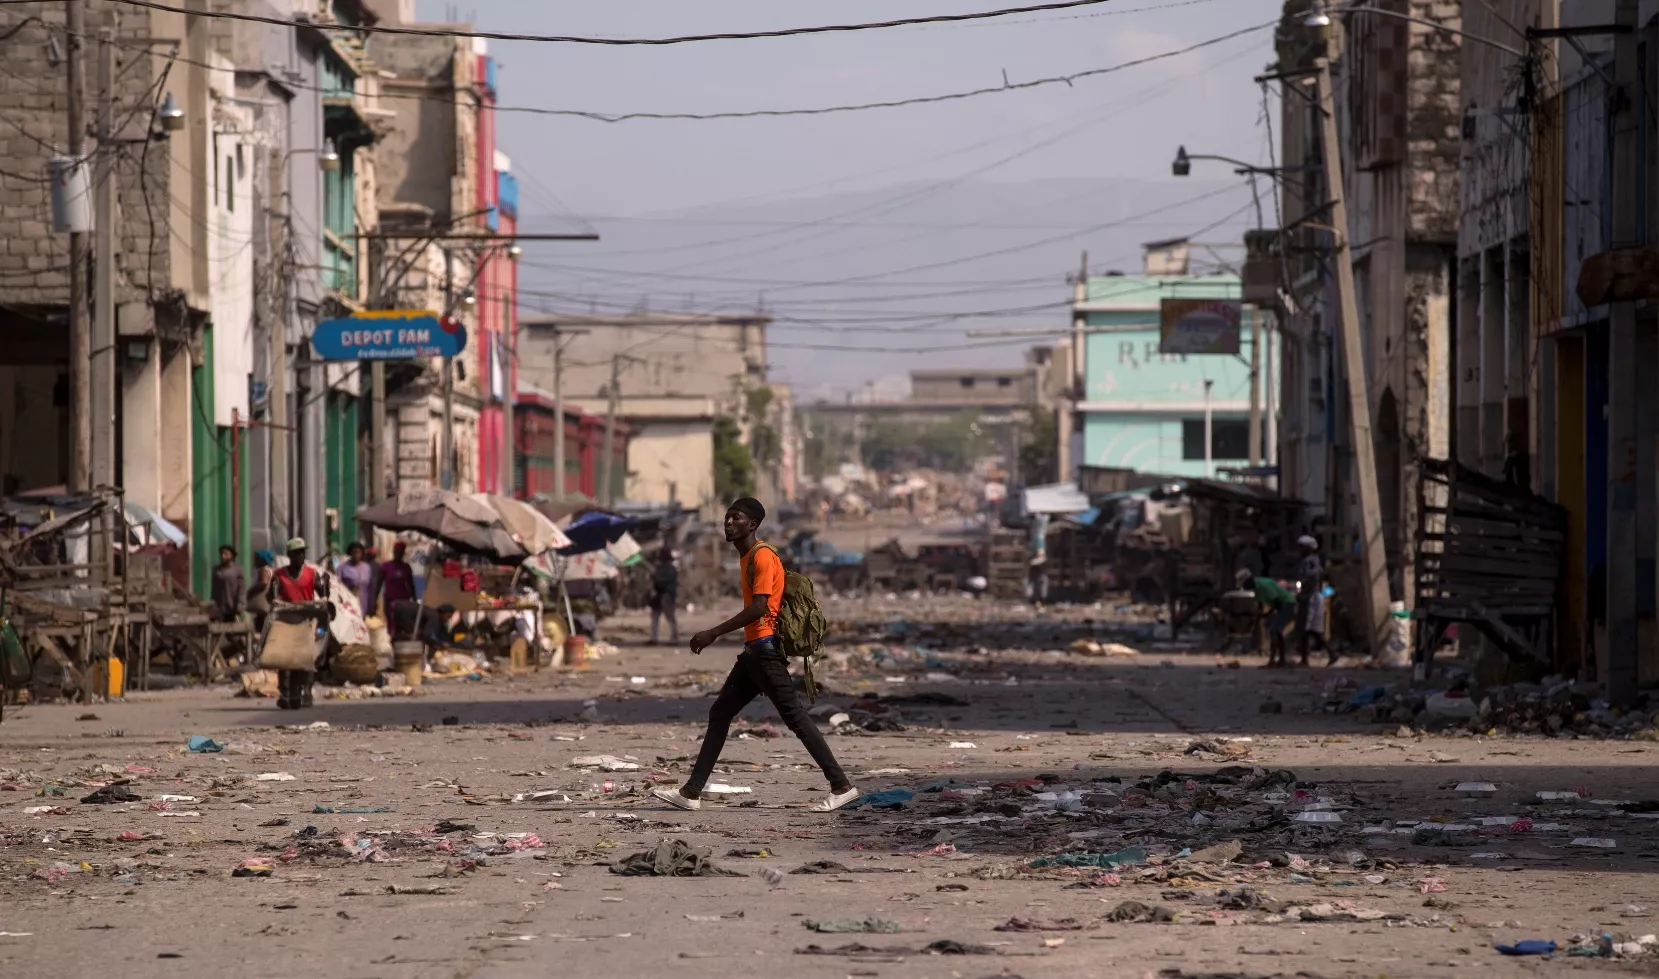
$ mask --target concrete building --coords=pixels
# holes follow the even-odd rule
[[[1554,647],[1556,669],[1606,682],[1609,698],[1627,704],[1638,688],[1659,684],[1659,560],[1659,457],[1659,341],[1650,291],[1629,300],[1633,310],[1596,293],[1596,265],[1620,247],[1652,264],[1659,224],[1650,205],[1659,141],[1648,107],[1659,36],[1659,3],[1645,0],[1636,6],[1635,171],[1630,185],[1620,189],[1615,142],[1621,107],[1632,95],[1619,93],[1614,1],[1496,0],[1463,3],[1463,30],[1531,54],[1523,59],[1488,44],[1465,40],[1462,61],[1462,208],[1459,241],[1455,453],[1460,462],[1495,476],[1523,474],[1532,489],[1564,508],[1568,522],[1565,569]],[[1540,28],[1585,28],[1571,43],[1556,39],[1516,40],[1509,24]],[[1635,201],[1635,235],[1621,242],[1618,229],[1620,200]],[[1616,338],[1619,311],[1634,320],[1634,338]],[[1650,290],[1651,273],[1633,280]]]
[[[1240,288],[1236,276],[1139,275],[1091,277],[1085,302],[1073,309],[1085,322],[1082,399],[1075,407],[1081,419],[1082,447],[1080,465],[1122,469],[1175,476],[1209,477],[1219,465],[1243,465],[1248,461],[1250,385],[1248,334],[1241,341],[1241,356],[1160,354],[1160,309],[1164,298],[1238,299]],[[1206,451],[1206,415],[1211,442]]]
[[[354,513],[355,433],[348,421],[354,378],[308,363],[306,338],[317,319],[351,307],[361,292],[355,258],[356,198],[374,179],[362,149],[373,140],[374,72],[361,36],[317,31],[308,25],[371,23],[374,15],[354,0],[247,2],[230,8],[296,22],[293,28],[94,2],[86,4],[88,30],[110,27],[115,37],[113,170],[116,185],[115,336],[94,340],[93,482],[125,486],[128,495],[185,528],[191,541],[175,571],[203,593],[220,543],[236,543],[244,554],[299,533],[319,542],[350,528],[329,515]],[[8,491],[62,484],[69,474],[67,237],[49,232],[45,158],[67,149],[63,4],[13,4],[6,11],[25,24],[7,43],[1,102],[16,132],[4,140],[0,228],[7,245],[0,261],[0,468]],[[184,110],[185,128],[165,136],[155,109],[169,93]],[[89,121],[96,95],[97,44],[84,43]],[[342,165],[326,174],[319,165],[332,146]]]
[[[1029,406],[1038,400],[1038,376],[1035,368],[1027,367],[1006,370],[982,369],[932,369],[911,371],[911,403],[916,406],[935,405],[955,409],[971,407],[1008,408]]]
[[[376,153],[381,175],[378,204],[382,232],[373,249],[377,307],[430,310],[459,319],[468,329],[468,349],[454,360],[387,365],[387,439],[391,473],[381,474],[387,495],[400,490],[438,486],[464,492],[501,489],[503,482],[501,403],[517,382],[508,363],[506,335],[516,318],[516,278],[507,255],[517,202],[507,159],[495,150],[493,102],[498,69],[482,40],[449,36],[402,36],[383,57],[388,108],[395,114]],[[468,25],[435,25],[465,30]]]
[[[1420,457],[1444,457],[1449,443],[1453,269],[1458,227],[1459,51],[1457,35],[1434,26],[1458,27],[1458,8],[1441,0],[1394,0],[1387,8],[1421,22],[1358,13],[1336,17],[1340,55],[1333,69],[1356,288],[1391,592],[1408,603],[1415,592],[1414,559]],[[1322,117],[1307,100],[1286,96],[1279,122],[1284,193],[1281,226],[1295,229],[1280,242],[1284,265],[1282,467],[1284,489],[1315,504],[1332,530],[1356,526],[1350,431],[1335,354],[1336,296],[1328,270],[1329,235],[1317,226],[1327,194],[1323,178]],[[1309,0],[1287,0],[1278,37],[1279,73],[1308,72],[1325,52],[1325,35],[1304,25]]]
[[[1049,348],[1033,348],[1022,365],[999,369],[971,368],[933,368],[910,371],[908,398],[877,398],[869,387],[841,403],[819,401],[800,409],[818,446],[814,463],[820,468],[855,462],[863,465],[868,440],[880,428],[907,427],[919,429],[967,420],[983,433],[987,455],[1001,455],[1011,471],[1017,467],[1021,445],[1040,406],[1054,356]]]
[[[770,317],[657,314],[643,313],[629,316],[535,316],[522,319],[518,360],[525,382],[562,395],[587,412],[605,415],[614,397],[618,418],[626,422],[632,436],[625,471],[613,472],[612,498],[645,503],[676,503],[690,508],[710,510],[717,507],[714,479],[715,423],[721,416],[735,420],[751,443],[757,420],[781,439],[793,440],[793,425],[766,419],[772,405],[788,404],[767,386],[766,329]],[[784,459],[798,456],[798,448],[782,444],[761,475],[770,492],[783,492],[777,469]],[[767,410],[755,413],[751,406],[765,402]],[[567,454],[567,468],[576,464]]]

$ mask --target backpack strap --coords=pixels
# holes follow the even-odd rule
[[[748,554],[749,559],[746,577],[752,593],[756,573],[755,566],[755,553],[763,548],[777,555],[776,548],[764,541],[758,541]]]

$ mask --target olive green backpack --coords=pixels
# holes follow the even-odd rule
[[[804,574],[786,570],[784,590],[777,619],[776,636],[786,657],[800,657],[804,662],[805,687],[809,698],[816,698],[818,690],[813,671],[814,662],[819,658],[828,626],[816,597],[812,580]],[[766,549],[776,555],[776,549],[766,542],[758,542],[756,547]],[[748,570],[752,593],[754,566],[752,557]]]

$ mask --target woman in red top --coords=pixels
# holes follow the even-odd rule
[[[299,604],[326,601],[330,590],[328,576],[305,562],[307,544],[303,539],[296,537],[287,543],[288,565],[277,570],[273,575],[267,596],[273,603]],[[315,671],[281,670],[279,674],[279,694],[277,705],[279,709],[299,709],[313,706],[312,689]]]

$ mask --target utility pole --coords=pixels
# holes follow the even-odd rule
[[[1322,121],[1321,137],[1327,186],[1331,199],[1331,222],[1335,248],[1334,258],[1339,296],[1343,371],[1346,375],[1355,482],[1358,495],[1357,519],[1359,523],[1362,571],[1360,603],[1368,649],[1378,655],[1383,647],[1383,632],[1390,619],[1390,595],[1381,522],[1381,509],[1372,436],[1368,388],[1357,303],[1332,74],[1332,64],[1338,52],[1335,32],[1327,28],[1325,57],[1318,61],[1317,85]]]
[[[500,492],[503,496],[514,497],[516,488],[516,456],[517,442],[515,426],[517,357],[517,334],[516,311],[505,293],[501,298],[503,313],[503,324],[507,334],[507,359],[503,384],[502,427],[503,431],[500,449]]]
[[[562,360],[563,346],[559,332],[556,327],[553,332],[553,366],[555,423],[554,450],[555,486],[553,497],[555,501],[563,502],[567,493],[566,453],[566,424],[562,372]]]
[[[440,472],[440,487],[445,490],[454,490],[454,472],[453,406],[454,376],[453,357],[444,357],[442,384],[442,418]],[[454,315],[453,253],[447,247],[444,251],[444,271],[443,291],[445,315]]]
[[[1205,379],[1204,387],[1204,479],[1214,479],[1213,452],[1213,419],[1212,400],[1214,380]]]
[[[84,492],[92,489],[91,428],[92,421],[90,365],[91,337],[86,278],[87,237],[84,232],[71,232],[69,238],[69,290],[71,407],[71,443],[69,480],[71,492]],[[78,167],[85,166],[85,142],[83,44],[85,33],[85,0],[66,0],[66,39],[68,154]]]
[[[1084,337],[1087,315],[1081,308],[1088,298],[1088,252],[1082,252],[1079,274],[1074,283],[1074,309],[1068,361],[1067,395],[1060,404],[1056,419],[1056,481],[1062,483],[1070,480],[1073,467],[1070,449],[1077,406],[1085,396]]]
[[[608,507],[614,503],[613,479],[614,475],[614,449],[615,431],[619,402],[620,368],[626,355],[618,353],[612,356],[611,375],[608,393],[607,413],[603,446],[602,473],[602,484],[599,488],[599,500]]]
[[[1263,334],[1260,310],[1250,310],[1250,373],[1248,455],[1250,468],[1260,467],[1262,461],[1262,401],[1263,379],[1262,373],[1263,353],[1261,348]]]
[[[93,324],[89,354],[91,486],[113,486],[117,484],[115,450],[115,353],[116,319],[114,287],[116,185],[114,178],[113,85],[115,52],[112,29],[105,27],[98,31],[97,100],[97,142],[93,180],[95,213],[94,220],[94,255]]]
[[[387,444],[385,432],[386,418],[386,386],[384,362],[376,360],[369,362],[370,396],[369,450],[370,476],[367,488],[369,503],[375,503],[387,495]],[[367,246],[368,309],[381,309],[381,262],[384,258],[384,246],[370,240]]]
[[[1638,693],[1637,576],[1636,546],[1638,493],[1636,308],[1633,300],[1611,303],[1608,352],[1608,495],[1606,596],[1608,632],[1606,689],[1609,702],[1616,707],[1630,706]],[[1615,249],[1639,245],[1637,202],[1639,115],[1641,82],[1638,64],[1638,0],[1618,0],[1615,10],[1614,68],[1615,80],[1611,186],[1611,247]]]

